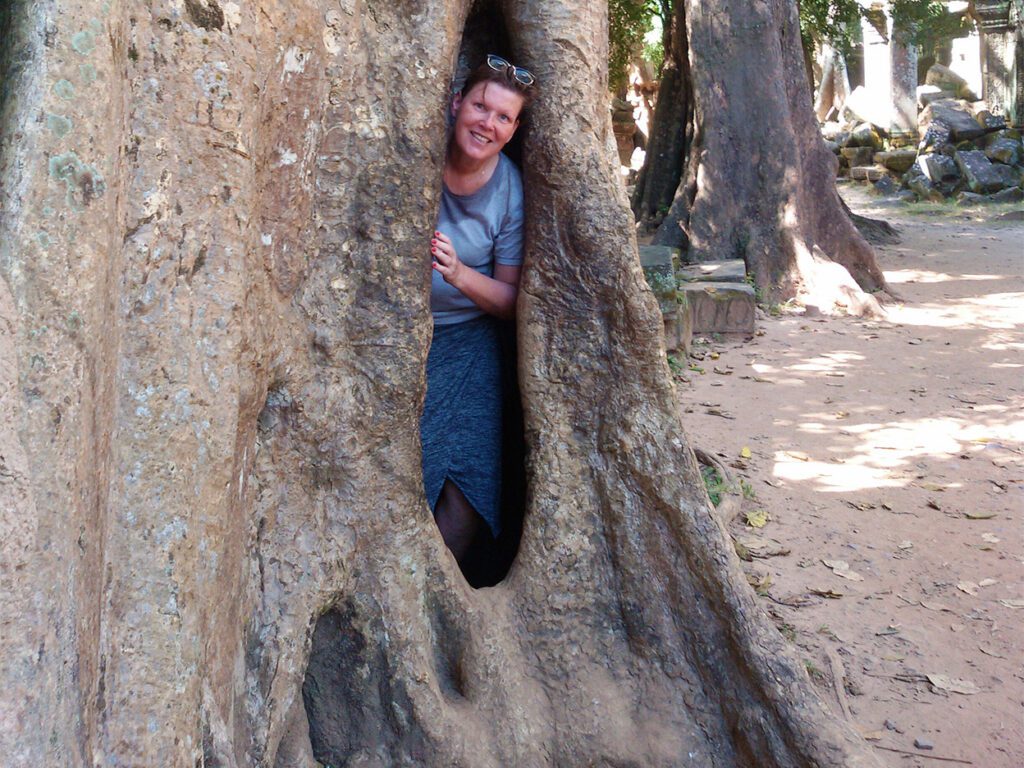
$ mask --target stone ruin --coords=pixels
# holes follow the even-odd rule
[[[864,120],[849,107],[846,113],[853,119],[846,125],[826,123],[822,130],[826,143],[839,157],[840,176],[874,184],[877,191],[908,202],[925,201],[939,202],[952,198],[965,205],[990,202],[1014,203],[1024,200],[1024,150],[1019,129],[1009,126],[1004,116],[993,114],[985,101],[977,100],[963,79],[942,65],[934,65],[929,71],[925,85],[918,87],[919,112],[917,120],[920,137],[916,145],[900,146],[893,135],[877,124]]]
[[[977,57],[976,71],[968,73],[974,85],[960,72],[938,63],[929,68],[923,84],[917,85],[917,54],[914,46],[906,44],[888,11],[886,35],[876,25],[864,24],[864,85],[849,92],[840,68],[830,70],[831,82],[823,82],[816,103],[826,145],[839,157],[839,176],[873,184],[877,191],[908,202],[956,200],[965,205],[993,202],[1013,203],[1024,200],[1024,150],[1020,129],[1024,122],[1024,35],[1021,24],[1024,0],[974,2],[969,12],[976,29],[965,42]],[[842,104],[820,97],[826,91],[837,99],[842,94]]]

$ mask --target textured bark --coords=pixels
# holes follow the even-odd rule
[[[646,147],[647,153],[644,165],[639,174],[631,203],[635,216],[644,228],[661,222],[672,203],[687,154],[688,144],[688,133],[692,128],[693,106],[685,18],[685,4],[676,3],[663,37],[665,59],[660,76],[658,98]],[[677,239],[682,239],[682,231],[676,227]]]
[[[688,237],[691,261],[742,258],[766,302],[796,298],[830,312],[835,309],[873,313],[881,310],[872,294],[887,289],[873,251],[844,212],[835,185],[836,160],[820,140],[807,82],[795,3],[790,0],[761,0],[753,3],[736,0],[679,0],[685,7],[695,110],[692,142],[684,164],[677,169],[678,186],[672,204],[655,237],[659,242],[672,242],[677,227]]]
[[[660,315],[639,268],[629,211],[614,170],[606,95],[604,2],[512,0],[484,9],[509,35],[509,56],[536,72],[544,87],[523,148],[530,228],[519,316],[520,372],[529,447],[527,511],[520,553],[507,579],[495,588],[472,591],[445,549],[422,496],[417,425],[430,332],[426,240],[435,220],[444,147],[444,108],[469,2],[176,3],[37,3],[15,9],[14,94],[3,111],[0,324],[3,586],[0,745],[6,766],[314,766],[314,758],[350,765],[874,766],[857,736],[830,718],[783,639],[759,609],[709,503],[681,426],[662,348]]]

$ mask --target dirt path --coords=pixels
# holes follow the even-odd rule
[[[711,342],[697,348],[703,373],[687,371],[678,392],[691,443],[718,455],[747,493],[730,531],[749,547],[748,572],[782,631],[791,638],[826,699],[876,746],[914,753],[878,752],[892,766],[940,766],[934,757],[951,758],[985,768],[1018,768],[1024,764],[1024,303],[1024,223],[994,222],[991,210],[968,215],[954,208],[935,215],[884,208],[856,189],[849,201],[856,211],[889,220],[901,230],[902,242],[879,249],[887,279],[904,300],[881,322],[789,315],[762,318],[760,336],[746,342]],[[759,509],[770,513],[762,529],[743,524],[746,513],[756,522]]]

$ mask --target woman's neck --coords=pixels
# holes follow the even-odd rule
[[[489,181],[499,161],[498,156],[479,161],[470,158],[460,151],[457,146],[452,146],[447,154],[444,172],[444,180],[450,191],[456,194],[470,194],[479,190]]]

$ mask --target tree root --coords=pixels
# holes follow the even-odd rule
[[[738,488],[738,484],[734,476],[724,464],[716,457],[703,449],[695,447],[694,452],[699,464],[712,467],[721,478],[725,486],[729,489]],[[740,496],[733,490],[728,490],[722,494],[719,504],[715,508],[716,517],[726,526],[737,516],[740,510]]]

